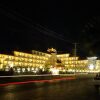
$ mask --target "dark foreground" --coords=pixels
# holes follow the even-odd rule
[[[33,83],[17,85],[12,85],[0,87],[0,100],[98,100],[100,97],[100,93],[97,91],[96,90],[93,85],[92,80],[93,82],[92,78],[79,78],[81,79],[69,80],[68,80],[60,82],[53,82],[47,83],[49,82],[43,83],[37,83],[35,84],[39,86],[37,87],[36,88],[33,84]]]

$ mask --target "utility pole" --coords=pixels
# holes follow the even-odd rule
[[[73,43],[74,45],[74,53],[75,61],[74,59],[75,63],[74,62],[75,65],[75,75],[76,73],[76,62],[77,50],[77,44],[79,43]]]

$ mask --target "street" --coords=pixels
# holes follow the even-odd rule
[[[32,84],[34,83],[23,84],[19,85],[15,85],[1,86],[0,89],[0,100],[96,100],[100,97],[100,93],[98,93],[93,85],[92,81],[94,80],[87,78],[83,78],[83,79],[67,80],[60,82],[43,83],[36,83],[36,84],[41,86],[36,87]],[[43,84],[45,85],[40,85]]]

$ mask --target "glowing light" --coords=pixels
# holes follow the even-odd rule
[[[12,69],[14,65],[13,62],[9,62],[9,65]]]
[[[28,67],[27,70],[30,71],[32,70]]]
[[[36,68],[34,69],[37,71],[40,69]]]
[[[40,66],[40,70],[41,69],[44,67]]]
[[[36,73],[38,71],[34,70],[32,72]]]
[[[90,64],[89,67],[90,70],[93,70],[95,66],[92,64]]]
[[[31,69],[34,70],[34,68]]]
[[[0,64],[0,69],[2,69],[3,68],[3,64]]]
[[[64,69],[61,71],[66,72],[66,70]]]
[[[72,69],[68,69],[68,72],[72,72],[73,70]]]
[[[20,70],[19,70],[16,72],[20,73]]]
[[[20,73],[20,68],[17,68],[17,72]]]
[[[45,71],[44,67],[42,70],[43,71]]]
[[[22,72],[25,72],[25,68],[22,68]]]
[[[59,75],[59,69],[53,68],[51,68],[50,71],[51,71],[53,75]]]

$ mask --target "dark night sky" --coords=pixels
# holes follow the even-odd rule
[[[29,52],[34,49],[35,50],[39,50],[46,52],[47,48],[53,47],[57,49],[59,53],[63,53],[67,52],[72,54],[73,53],[74,45],[73,43],[77,42],[78,43],[77,48],[77,55],[82,56],[80,57],[95,56],[100,56],[100,45],[99,47],[100,41],[100,16],[93,16],[95,12],[100,13],[99,10],[99,5],[96,4],[98,3],[90,2],[92,3],[82,2],[73,2],[70,0],[70,2],[65,2],[62,0],[45,0],[47,1],[42,0],[38,1],[39,0],[35,0],[35,2],[7,2],[9,1],[0,3],[0,52],[3,53],[8,53],[14,50],[24,51],[25,52]]]

